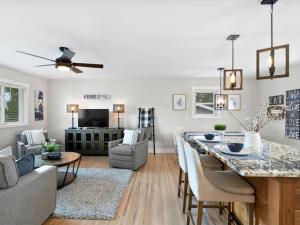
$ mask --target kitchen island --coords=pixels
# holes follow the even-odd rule
[[[226,154],[220,151],[220,145],[226,145],[226,143],[243,142],[243,137],[225,136],[224,143],[212,143],[201,140],[196,135],[193,140],[209,153],[213,155],[224,163],[225,167],[231,169],[245,179],[254,186],[256,192],[255,215],[255,225],[300,225],[300,162],[299,158],[300,154],[300,150],[292,147],[268,141],[263,140],[264,148],[260,153],[248,148],[249,154],[244,156],[234,156]],[[235,212],[244,224],[246,220],[246,208],[244,204],[239,203],[235,203]]]

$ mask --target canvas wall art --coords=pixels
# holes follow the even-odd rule
[[[186,110],[186,95],[184,94],[173,94],[173,110]]]
[[[194,87],[192,91],[193,93],[193,102],[192,117],[195,118],[219,118],[220,112],[219,114],[219,110],[215,110],[214,108],[215,98],[215,94],[219,94],[219,89],[218,87],[214,87],[202,88]]]
[[[229,94],[228,97],[228,111],[240,111],[241,109],[241,95],[239,94]]]
[[[291,90],[286,92],[286,130],[285,128],[286,137],[294,139],[300,140],[300,89],[295,89],[297,90]]]
[[[44,120],[44,100],[43,91],[39,90],[35,90],[34,93],[34,113],[35,121],[39,121]]]

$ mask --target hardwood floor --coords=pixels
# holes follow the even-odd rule
[[[107,220],[80,220],[58,219],[48,219],[44,225],[186,225],[186,214],[182,214],[182,197],[178,199],[177,194],[178,164],[176,163],[174,154],[158,154],[155,156],[151,153],[149,156],[149,160],[146,165],[136,172],[135,172],[117,212],[115,219],[111,221]],[[219,216],[217,209],[208,209],[204,211],[203,225],[217,225],[226,224],[225,215]],[[92,167],[108,167],[107,157],[83,157],[81,167],[91,168]]]

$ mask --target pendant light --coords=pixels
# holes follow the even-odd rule
[[[262,0],[261,4],[264,5],[270,5],[271,9],[270,11],[271,29],[271,41],[270,48],[263,49],[257,50],[257,78],[258,80],[263,79],[271,79],[283,77],[288,77],[289,75],[289,45],[283,45],[274,47],[274,25],[273,21],[274,9],[274,4],[279,0]],[[284,66],[283,70],[279,71],[275,65],[275,64],[279,64],[277,63],[283,62]],[[263,65],[267,65],[268,75],[263,75],[264,71],[260,71],[266,69],[264,68],[260,69]],[[260,56],[266,53],[267,52],[268,54],[268,58],[266,59],[262,56]],[[285,53],[276,55],[275,52],[278,51]],[[265,59],[262,59],[267,61],[264,63],[260,61],[261,57]]]
[[[220,90],[218,95],[217,93],[215,96],[215,109],[218,110],[225,110],[227,109],[228,97],[226,94],[222,94],[222,73],[224,69],[225,68],[218,68],[218,69],[220,73],[219,86]]]
[[[235,54],[234,41],[239,38],[240,35],[236,34],[231,34],[233,35],[229,35],[226,40],[228,40],[232,42],[232,62],[231,69],[228,69],[224,70],[224,90],[242,90],[243,78],[243,73],[242,69],[235,69]]]

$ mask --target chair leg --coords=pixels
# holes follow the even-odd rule
[[[197,225],[201,225],[202,223],[203,208],[203,203],[204,202],[200,201],[198,203],[198,212]]]
[[[253,204],[249,203],[246,205],[247,209],[247,225],[253,225],[253,220],[254,212],[253,208],[254,208]]]
[[[223,208],[220,208],[223,206],[223,202],[220,202],[218,203],[220,207],[219,210],[219,215],[223,215]]]
[[[231,225],[231,214],[230,216],[231,208],[231,204],[229,201],[228,206],[228,225]]]
[[[178,188],[178,197],[180,197],[180,190],[179,186],[181,185],[182,177],[182,171],[180,165],[179,168],[179,175]]]
[[[188,174],[186,173],[184,173],[184,191],[183,196],[184,194],[183,199],[183,213],[185,213],[186,205],[187,194],[188,184]]]
[[[192,194],[193,196],[191,188],[189,186],[188,199],[188,206],[187,221],[187,225],[191,224],[190,223],[190,218],[192,203]]]

